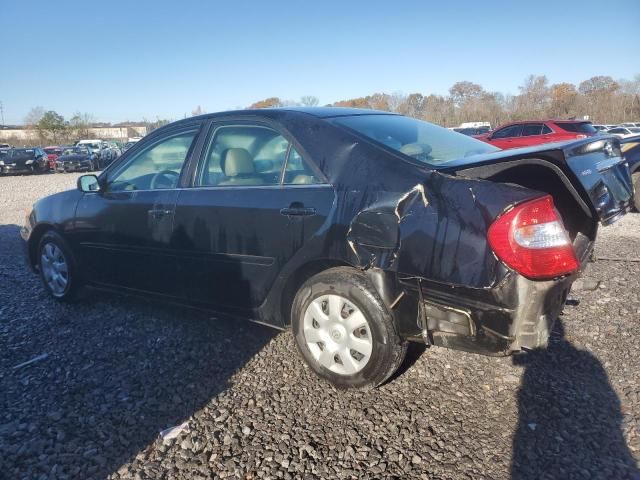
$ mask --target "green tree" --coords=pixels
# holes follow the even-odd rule
[[[42,139],[52,140],[54,144],[64,135],[69,125],[64,121],[64,117],[53,111],[47,111],[38,122],[36,127]]]

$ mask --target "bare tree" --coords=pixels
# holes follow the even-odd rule
[[[39,106],[31,108],[27,114],[24,119],[24,123],[27,128],[35,128],[35,127],[45,114],[45,110],[43,106]]]
[[[314,107],[318,105],[319,101],[317,97],[309,95],[307,95],[301,97],[300,102],[301,105],[309,107]]]
[[[95,120],[91,114],[85,113],[76,112],[69,122],[69,135],[77,139],[86,139],[90,138],[90,129]]]
[[[390,111],[395,112],[399,112],[402,106],[405,102],[408,97],[401,92],[397,91],[387,96],[387,103]]]
[[[454,103],[454,105],[460,107],[467,101],[471,99],[478,98],[483,94],[483,88],[479,85],[469,81],[462,81],[454,84],[449,90],[451,99]]]

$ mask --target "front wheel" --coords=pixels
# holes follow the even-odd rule
[[[393,320],[379,296],[364,274],[354,269],[341,267],[328,270],[309,279],[298,292],[293,302],[291,324],[298,348],[308,365],[320,376],[339,388],[371,388],[379,385],[389,378],[400,366],[406,354],[407,343],[398,336]]]
[[[53,231],[49,231],[43,235],[39,243],[38,252],[39,271],[45,288],[52,297],[59,301],[69,302],[76,299],[81,285],[81,281],[78,274],[75,260],[67,243],[60,235]]]

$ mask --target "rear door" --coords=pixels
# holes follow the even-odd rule
[[[303,158],[293,140],[275,125],[256,122],[222,122],[213,124],[196,173],[193,187],[181,190],[177,201],[174,230],[173,247],[177,255],[178,277],[185,297],[193,303],[232,309],[252,310],[262,304],[283,267],[322,226],[334,202],[334,192],[308,158]]]
[[[543,133],[544,123],[527,123],[522,125],[521,136],[516,138],[514,143],[520,147],[530,146],[548,142],[552,140],[545,139]]]

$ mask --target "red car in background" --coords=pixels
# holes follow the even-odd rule
[[[58,146],[48,146],[43,149],[47,155],[48,162],[48,166],[50,170],[56,170],[56,161],[58,157],[62,154],[62,147]]]
[[[568,120],[546,120],[544,121],[523,121],[506,124],[499,127],[493,131],[483,135],[474,136],[478,139],[502,149],[509,149],[530,146],[552,142],[572,140],[589,137],[598,134],[590,121]]]

